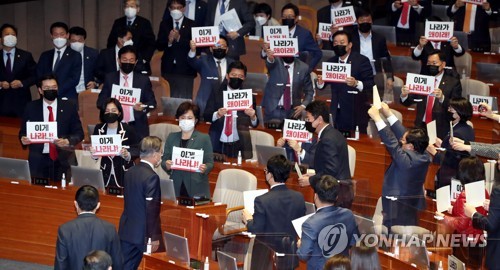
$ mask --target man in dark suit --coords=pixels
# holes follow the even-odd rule
[[[95,187],[86,185],[79,188],[76,193],[74,204],[78,217],[68,222],[61,225],[58,230],[58,236],[56,244],[56,253],[54,265],[54,269],[82,269],[84,264],[84,259],[88,253],[94,250],[101,250],[111,254],[114,269],[122,269],[123,265],[123,261],[118,234],[114,225],[97,217],[95,212],[100,208],[99,193]]]
[[[314,95],[314,91],[309,72],[309,66],[300,60],[294,57],[275,57],[272,50],[268,48],[267,53],[266,66],[269,73],[269,78],[265,88],[264,95],[262,99],[262,105],[265,109],[265,122],[276,119],[282,121],[288,118],[300,119],[305,108],[312,100]]]
[[[228,48],[227,38],[221,36],[218,43],[214,46],[210,47],[210,54],[203,54],[198,57],[196,55],[196,45],[193,39],[190,43],[190,50],[188,54],[188,64],[198,72],[201,79],[201,81],[196,98],[196,103],[200,108],[200,112],[205,112],[207,102],[211,94],[214,89],[219,89],[226,75],[227,67],[232,64],[235,60],[227,56]]]
[[[358,6],[356,2],[352,3],[351,1],[337,0],[329,0],[329,5],[325,6],[321,8],[317,11],[317,23],[318,21],[317,29],[319,29],[319,23],[323,23],[332,24],[332,17],[331,15],[333,10],[353,5],[356,14],[357,12]],[[332,42],[323,40],[322,43],[322,50],[332,50],[333,48]],[[355,26],[344,26],[343,30],[350,33],[355,33]],[[336,27],[332,27],[335,33],[340,28]],[[317,39],[318,41],[321,37],[317,35]]]
[[[340,254],[345,256],[349,256],[350,247],[356,244],[354,235],[359,234],[356,222],[353,213],[348,209],[337,207],[338,195],[342,194],[341,187],[336,178],[329,175],[324,175],[313,185],[314,193],[314,202],[318,211],[307,219],[302,225],[302,234],[298,244],[298,248],[297,253],[300,259],[307,262],[307,269],[322,269],[328,258]],[[343,239],[340,241],[334,241],[331,239]]]
[[[429,138],[423,129],[415,129],[407,131],[401,123],[392,113],[388,105],[382,102],[382,113],[388,121],[391,126],[387,126],[380,116],[379,109],[373,106],[369,109],[368,113],[375,122],[381,139],[391,156],[393,161],[385,172],[382,190],[383,223],[390,232],[391,226],[398,225],[418,225],[418,210],[425,209],[425,199],[423,191],[423,187],[429,165],[431,161],[431,156],[425,151],[429,143]]]
[[[491,48],[491,40],[489,30],[489,22],[493,13],[490,3],[486,1],[481,4],[483,5],[475,5],[470,3],[466,3],[461,0],[457,0],[452,4],[450,4],[447,10],[447,14],[455,23],[454,31],[462,31],[470,34],[468,36],[469,46],[473,51],[482,52],[489,52]],[[474,22],[471,18],[475,18]],[[469,20],[466,22],[466,17]]]
[[[83,140],[84,135],[79,116],[74,102],[66,99],[62,99],[58,98],[58,83],[56,79],[53,75],[47,75],[41,78],[38,90],[42,98],[28,103],[26,107],[19,133],[19,137],[23,146],[29,146],[29,162],[31,175],[35,177],[42,177],[60,181],[63,173],[66,173],[66,178],[70,180],[70,165],[76,165],[76,161],[74,152],[67,150],[76,145]],[[52,143],[33,144],[27,134],[26,125],[27,121],[34,122],[57,122],[57,139]]]
[[[0,40],[3,46],[0,52],[0,116],[22,117],[27,103],[31,101],[31,96],[30,87],[36,83],[36,64],[31,53],[23,50],[16,47],[17,43],[17,28],[9,24],[5,24],[0,27]]]
[[[85,42],[87,34],[85,29],[81,27],[73,27],[69,29],[69,39],[71,48],[80,54],[82,58],[82,68],[79,83],[76,88],[77,94],[88,89],[92,89],[96,88],[96,84],[94,76],[97,59],[98,55],[98,51],[85,45]]]
[[[140,11],[139,0],[124,0],[124,10],[125,16],[117,19],[114,22],[107,41],[107,48],[114,48],[118,37],[118,32],[120,32],[122,28],[126,28],[131,31],[133,38],[133,45],[137,48],[138,54],[138,62],[141,64],[137,67],[143,67],[142,73],[149,74],[151,73],[150,62],[155,50],[155,36],[153,31],[151,22],[145,18],[137,15]]]
[[[419,43],[412,52],[412,59],[421,61],[421,67],[420,74],[429,74],[429,70],[427,68],[427,61],[429,54],[436,50],[441,50],[445,54],[445,58],[446,66],[450,67],[454,70],[453,74],[457,74],[457,72],[454,61],[454,57],[459,57],[465,54],[465,52],[459,43],[458,39],[456,37],[452,37],[448,43],[448,41],[440,42],[429,41],[424,35],[419,38]]]
[[[195,22],[195,26],[200,27],[205,26],[206,19],[207,13],[207,3],[202,0],[185,0],[186,4],[185,8],[183,12],[185,17]],[[166,21],[172,18],[170,15],[170,10],[167,2],[163,16],[163,21]]]
[[[222,35],[226,36],[228,43],[228,49],[229,47],[228,56],[239,61],[239,56],[246,54],[244,36],[252,30],[255,26],[255,21],[250,10],[245,0],[233,0],[229,1],[215,0],[208,0],[207,7],[207,14],[205,26],[218,26]],[[229,11],[234,8],[243,27],[235,31],[227,31],[223,27],[219,16]]]
[[[188,59],[187,55],[190,49],[191,31],[195,24],[193,21],[185,17],[183,13],[185,9],[186,0],[168,0],[171,17],[161,22],[158,34],[157,45],[157,49],[164,52],[162,57],[161,70],[162,75],[170,84],[170,97],[192,99],[194,78],[197,72],[188,64]]]
[[[123,87],[136,88],[141,89],[140,100],[133,106],[127,105],[123,105],[124,115],[123,121],[134,127],[139,140],[149,135],[149,131],[147,113],[156,107],[156,101],[149,77],[140,73],[133,71],[134,67],[137,62],[137,54],[136,49],[132,46],[123,46],[119,52],[119,59],[120,71],[113,72],[106,75],[103,88],[98,97],[97,102],[97,107],[102,108],[104,102],[106,102],[111,96],[113,85],[118,85]]]
[[[353,131],[357,129],[362,133],[367,133],[368,118],[366,112],[369,107],[369,101],[372,96],[372,91],[374,84],[373,69],[368,58],[356,52],[352,51],[352,44],[350,34],[344,31],[336,31],[333,36],[334,51],[337,54],[326,62],[346,63],[351,65],[351,75],[346,79],[345,83],[329,83],[331,88],[332,97],[331,98],[331,111],[335,125],[339,130],[348,131]],[[318,81],[318,88],[323,89],[325,85],[320,75]]]
[[[117,36],[116,45],[112,48],[106,48],[101,50],[98,57],[95,72],[95,76],[99,84],[103,84],[105,77],[108,73],[115,72],[120,70],[118,58],[118,53],[121,48],[129,45],[133,45],[132,33],[129,29],[124,27],[117,31]],[[144,68],[138,60],[138,64],[134,68],[135,71],[140,73]]]
[[[50,30],[54,45],[54,49],[43,52],[40,56],[37,66],[37,75],[39,79],[48,74],[55,74],[57,77],[59,87],[58,92],[59,96],[68,98],[77,101],[78,96],[76,91],[76,87],[78,84],[80,79],[82,64],[82,59],[80,54],[68,47],[68,40],[69,36],[68,31],[68,26],[64,23],[60,22],[56,22],[51,25]]]
[[[212,121],[209,131],[212,143],[214,153],[220,153],[232,158],[237,157],[240,150],[243,159],[248,159],[252,158],[252,144],[249,129],[250,126],[255,127],[258,125],[258,121],[255,110],[255,98],[253,98],[253,105],[243,111],[229,111],[223,107],[223,91],[240,90],[246,77],[247,69],[245,65],[239,61],[235,61],[228,66],[225,80],[218,89],[213,90],[207,103],[204,116],[205,121]]]
[[[427,62],[427,67],[429,71],[428,75],[435,77],[435,89],[431,95],[426,96],[410,94],[407,86],[402,86],[401,101],[404,106],[409,106],[417,102],[417,107],[415,123],[415,127],[426,129],[426,124],[436,119],[437,135],[439,138],[443,138],[449,133],[449,126],[447,118],[447,112],[449,100],[452,98],[457,98],[462,96],[462,89],[460,80],[448,75],[444,72],[444,68],[446,65],[444,53],[438,50],[435,50],[429,54]]]
[[[161,148],[161,138],[154,137],[146,137],[142,140],[140,148],[140,156],[141,160],[139,164],[133,167],[126,172],[124,182],[124,210],[120,219],[119,233],[124,261],[124,270],[133,270],[137,269],[142,259],[143,254],[146,250],[146,246],[150,241],[152,253],[159,249],[162,242],[161,223],[160,218],[161,198],[160,181],[159,176],[155,173],[154,168],[160,166],[162,153]]]
[[[404,3],[400,0],[393,1],[389,1],[388,3],[390,15],[390,25],[395,26],[396,28],[396,33],[397,43],[407,46],[410,46],[412,41],[415,40],[415,35],[417,28],[417,23],[420,21],[424,21],[431,13],[432,9],[430,0],[409,0]]]
[[[322,175],[330,175],[341,181],[341,197],[338,199],[337,206],[341,207],[350,208],[354,197],[354,193],[352,185],[349,164],[349,160],[347,144],[346,140],[341,133],[329,124],[329,112],[327,104],[322,101],[312,101],[306,108],[306,129],[310,132],[318,134],[318,139],[314,151],[314,168],[316,174],[312,176],[306,175],[299,179],[299,185],[302,186],[314,185]]]

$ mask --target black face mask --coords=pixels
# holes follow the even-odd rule
[[[123,63],[122,61],[121,65],[121,69],[123,73],[127,74],[131,73],[134,69],[135,65],[134,63]]]
[[[308,132],[314,133],[316,129],[312,126],[312,122],[305,122],[305,127]]]
[[[225,58],[226,56],[226,49],[218,48],[216,49],[212,49],[212,53],[214,57],[215,58],[220,60],[221,59]]]
[[[112,123],[116,122],[118,119],[119,115],[116,113],[105,113],[103,116],[103,118],[104,122],[109,124]]]
[[[359,31],[362,33],[369,33],[371,31],[372,25],[371,23],[360,23],[358,26]]]
[[[439,70],[439,66],[430,65],[426,66],[428,67],[429,75],[434,76],[438,75],[440,71]]]
[[[446,115],[447,121],[454,121],[455,119],[453,115],[453,113],[449,112],[447,112]]]
[[[229,80],[228,85],[233,89],[240,89],[242,85],[243,81],[242,79],[238,78],[229,78]]]
[[[294,57],[282,57],[283,61],[288,64],[290,64],[294,62]]]
[[[336,55],[341,57],[347,54],[346,45],[337,45],[333,46],[333,51],[334,51]]]
[[[58,96],[58,91],[56,90],[44,90],[43,92],[43,96],[46,100],[50,101],[54,101]]]
[[[282,19],[282,25],[284,26],[288,26],[289,28],[293,28],[295,25],[295,19]]]

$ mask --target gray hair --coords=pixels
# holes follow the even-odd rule
[[[135,0],[136,5],[139,7],[140,5],[140,0]],[[127,3],[127,2],[131,1],[135,1],[133,0],[125,0],[123,1],[125,6]]]
[[[160,152],[162,141],[159,137],[155,136],[149,136],[144,138],[143,138],[140,145],[140,158],[145,158],[149,157],[155,153]]]

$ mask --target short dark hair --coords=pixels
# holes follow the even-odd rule
[[[330,175],[323,175],[314,183],[313,184],[312,182],[314,191],[318,196],[318,197],[322,202],[335,203],[336,203],[339,191],[340,184],[336,178]]]
[[[72,34],[74,35],[83,36],[85,40],[87,36],[87,33],[85,29],[81,27],[77,26],[76,26],[69,28],[69,34],[72,35]]]
[[[330,111],[328,106],[326,102],[324,101],[317,100],[312,102],[307,105],[305,110],[313,115],[313,116],[316,120],[319,116],[322,116],[324,122],[328,123],[329,121],[329,117]]]
[[[351,270],[351,261],[348,257],[341,254],[338,254],[328,259],[324,266],[323,270]]]
[[[93,211],[97,206],[99,202],[99,194],[96,188],[92,186],[88,185],[85,185],[80,187],[77,191],[75,195],[75,200],[82,211]]]
[[[182,5],[184,8],[186,5],[186,0],[168,0],[167,3],[167,7],[170,7],[172,3],[176,3]]]
[[[137,50],[134,46],[130,45],[126,45],[128,46],[124,46],[119,50],[118,54],[118,58],[121,58],[122,55],[126,53],[133,53],[135,56],[137,61]]]
[[[126,36],[129,32],[132,34],[131,30],[129,28],[125,27],[119,27],[117,31],[117,38],[122,38]]]
[[[296,17],[300,15],[299,12],[299,7],[292,3],[288,3],[286,4],[285,4],[281,10],[281,14],[282,12],[283,14],[284,10],[288,9],[292,9],[293,10]]]
[[[272,174],[275,182],[279,182],[282,183],[286,182],[289,177],[291,166],[285,156],[281,155],[274,155],[276,156],[272,156],[267,162],[267,165],[266,165],[268,172]]]
[[[87,255],[84,259],[84,261],[83,270],[107,270],[111,265],[112,267],[112,259],[110,255],[106,252],[101,250],[94,250],[87,254]]]
[[[346,36],[349,43],[352,42],[351,36],[350,33],[344,30],[340,30],[336,32],[335,32],[332,37],[332,41],[334,40],[336,36],[340,35],[344,35]]]
[[[358,19],[362,17],[371,17],[372,15],[370,10],[369,9],[361,8],[363,9],[359,9],[356,15],[356,16]]]
[[[467,98],[459,97],[457,98],[452,98],[449,103],[449,107],[454,108],[460,118],[460,122],[465,122],[471,119],[473,114],[473,110],[472,105]]]
[[[485,180],[485,170],[483,162],[478,158],[474,156],[470,156],[462,159],[459,164],[458,168],[457,177],[460,181],[462,185],[474,182]]]
[[[232,69],[237,69],[244,70],[245,77],[247,74],[247,68],[245,64],[244,64],[240,61],[237,60],[228,65],[227,70],[228,75],[230,73]]]
[[[1,34],[5,29],[10,28],[16,33],[16,36],[18,32],[17,28],[14,25],[5,23],[6,24],[3,24],[0,28],[0,37],[1,35]]]
[[[68,25],[66,23],[62,22],[54,22],[50,27],[50,34],[52,34],[53,29],[56,28],[63,28],[66,32],[67,34],[69,30],[68,29]]]
[[[118,117],[117,121],[120,122],[123,120],[123,108],[120,102],[115,98],[108,98],[105,103],[101,106],[100,111],[99,118],[102,123],[105,123],[104,118],[105,111],[108,104],[112,103],[115,104],[115,105],[120,113],[120,114]]]
[[[178,106],[175,117],[178,119],[184,114],[191,110],[196,120],[199,120],[200,112],[200,110],[198,106],[194,103],[190,101],[185,101]],[[199,121],[195,121],[196,124]]]
[[[57,83],[58,85],[58,81],[56,75],[52,73],[48,73],[50,74],[46,74],[42,76],[38,82],[38,85],[36,86],[40,87],[42,86],[42,82],[46,80],[55,80]]]
[[[271,16],[272,14],[272,9],[270,5],[266,3],[259,3],[255,5],[253,12],[254,15],[258,13],[265,13],[267,15]]]
[[[351,270],[380,270],[381,268],[378,253],[376,248],[372,246],[368,246],[362,241],[358,241],[360,243],[351,249]]]
[[[446,56],[444,52],[440,50],[436,49],[432,50],[428,55],[428,58],[432,56],[437,54],[440,60],[440,61],[445,62],[446,62]]]
[[[422,129],[418,128],[414,128],[407,131],[406,140],[406,142],[413,145],[414,146],[414,150],[422,154],[425,152],[429,144],[429,138],[426,132]]]

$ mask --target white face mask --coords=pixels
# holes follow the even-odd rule
[[[267,21],[267,19],[266,18],[261,16],[257,16],[256,18],[255,16],[255,21],[260,25],[264,25]]]
[[[179,127],[180,127],[182,131],[187,132],[192,131],[194,128],[195,124],[195,120],[185,119],[183,119],[179,121]]]
[[[84,43],[80,42],[74,42],[70,44],[71,48],[76,51],[79,52],[83,51],[84,47]]]
[[[65,46],[67,42],[67,39],[63,38],[57,38],[53,39],[53,44],[54,44],[56,48],[61,48]]]
[[[129,40],[128,40],[123,43],[123,46],[128,46],[128,45],[132,46],[134,44],[132,39],[131,39]]]
[[[137,9],[136,8],[128,7],[126,8],[125,9],[125,15],[128,19],[132,19],[136,17],[137,13]]]
[[[17,37],[13,35],[7,35],[3,37],[3,45],[7,47],[15,47],[17,44]]]
[[[171,17],[175,20],[178,20],[182,18],[183,14],[180,10],[174,9],[176,10],[171,10],[170,13]]]

